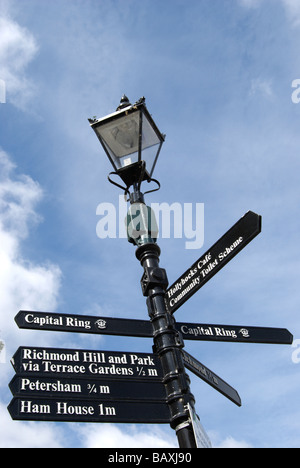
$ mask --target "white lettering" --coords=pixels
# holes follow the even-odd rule
[[[233,243],[230,247],[226,247],[225,251],[220,253],[218,256],[219,260],[219,261],[223,261],[224,259],[225,258],[239,246],[243,241],[243,237],[240,237],[234,242]]]
[[[132,368],[130,368],[116,367],[114,363],[110,366],[100,366],[95,363],[91,363],[88,368],[90,373],[92,374],[109,375],[134,375],[134,372]]]
[[[181,328],[182,333],[184,334],[188,334],[196,336],[214,336],[213,331],[211,327],[205,328],[202,326],[198,326],[194,328],[189,328],[188,326],[184,325]]]
[[[116,412],[115,407],[105,407],[102,403],[100,404],[99,405],[99,414],[100,416],[104,415],[109,416],[115,416],[116,414]]]
[[[2,79],[0,79],[0,103],[5,104],[6,102],[6,84],[4,80]]]
[[[200,273],[202,276],[202,278],[206,278],[204,277],[209,274],[218,264],[218,260],[216,258],[215,260],[207,265],[207,267],[202,269]]]
[[[66,317],[66,326],[71,327],[75,327],[82,328],[87,329],[85,330],[91,329],[91,324],[89,320],[80,320],[75,317]]]
[[[297,88],[292,94],[292,102],[295,104],[299,104],[300,102],[300,79],[295,79],[292,83],[292,88]]]
[[[66,402],[56,402],[57,407],[56,410],[56,414],[71,415],[94,415],[94,411],[95,411],[93,406],[84,406],[77,404],[79,405],[72,405]]]
[[[42,317],[36,316],[33,314],[27,314],[25,317],[25,321],[30,324],[36,324],[42,327],[45,325],[63,326],[63,319],[60,315],[60,317],[54,317],[50,315],[44,316]]]
[[[98,222],[96,227],[96,231],[98,238],[102,239],[109,238],[116,238],[116,209],[112,203],[102,203],[98,205],[96,211],[96,215],[103,216]]]
[[[153,360],[154,359],[150,357],[152,356],[140,357],[136,356],[138,355],[130,355],[131,363],[132,364],[145,365],[149,365],[154,366],[155,364]]]
[[[52,382],[42,382],[39,380],[32,380],[28,378],[21,378],[21,391],[25,391],[28,390],[32,391],[49,392],[54,392],[77,393],[81,393],[82,389],[80,384],[75,384],[63,383],[59,380]]]
[[[124,463],[128,464],[133,463],[137,466],[140,464],[143,457],[143,455],[132,455],[128,454],[124,455],[117,452],[114,453],[116,454],[109,455],[108,458],[108,462],[113,463]]]
[[[197,266],[200,271],[211,259],[211,254],[209,253],[205,255],[204,259],[199,260],[198,264]]]
[[[299,364],[300,362],[300,339],[295,339],[292,345],[292,347],[298,348],[292,353],[292,362],[296,364]]]
[[[230,330],[222,328],[214,327],[214,328],[216,335],[217,336],[226,337],[237,338],[237,336],[235,330]]]
[[[32,401],[25,401],[21,401],[20,413],[33,414],[50,414],[50,405],[42,404],[35,404],[34,405]]]
[[[204,203],[196,203],[195,210],[192,203],[184,203],[183,206],[178,201],[172,204],[164,203],[152,203],[149,208],[149,213],[147,207],[138,203],[131,205],[129,210],[130,216],[127,228],[131,238],[136,239],[143,235],[148,235],[148,228],[150,227],[151,236],[157,239],[159,230],[161,231],[159,235],[163,238],[170,238],[181,239],[184,233],[185,238],[189,240],[185,244],[186,249],[200,249],[204,243]],[[110,238],[127,238],[127,232],[123,220],[127,218],[127,204],[124,200],[123,196],[119,196],[119,205],[117,208],[111,203],[104,202],[99,204],[96,209],[96,215],[101,217],[97,223],[96,230],[97,237],[101,239]],[[156,214],[158,223],[153,215],[148,219],[148,214],[153,210]],[[145,226],[146,231],[142,230]]]
[[[84,365],[80,365],[60,364],[55,364],[50,361],[43,361],[42,363],[44,367],[44,372],[57,373],[67,373],[73,374],[71,373],[80,374],[84,374],[85,372],[85,367]]]
[[[203,247],[204,243],[204,203],[196,203],[195,225],[195,229],[193,231],[193,207],[191,203],[184,203],[184,234],[187,239],[195,239],[190,242],[186,242],[185,245],[187,250],[192,249],[199,249]]]

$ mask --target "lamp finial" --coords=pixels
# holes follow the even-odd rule
[[[116,110],[118,111],[124,109],[126,107],[132,106],[131,105],[131,104],[128,98],[124,93],[120,101],[120,104]]]

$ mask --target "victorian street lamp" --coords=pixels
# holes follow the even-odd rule
[[[142,291],[147,300],[148,311],[153,329],[154,352],[159,356],[164,376],[163,381],[166,392],[166,398],[170,413],[170,425],[176,432],[180,448],[196,448],[196,442],[189,411],[189,407],[194,407],[194,398],[190,391],[190,380],[185,371],[182,350],[184,345],[181,333],[176,329],[174,316],[167,311],[164,298],[168,283],[166,271],[159,266],[160,249],[156,242],[158,232],[154,214],[151,209],[145,205],[143,194],[140,190],[142,182],[154,180],[159,186],[159,182],[151,177],[165,137],[158,129],[147,109],[145,103],[145,98],[141,98],[136,104],[131,105],[127,97],[123,96],[116,112],[101,119],[89,119],[90,124],[100,141],[114,168],[113,174],[118,175],[124,183],[123,187],[109,178],[110,182],[124,189],[126,194],[130,194],[130,206],[127,217],[127,232],[129,241],[137,246],[136,255],[144,270],[141,282]],[[133,187],[132,193],[128,190]]]
[[[154,121],[149,113],[145,104],[145,98],[142,98],[133,105],[129,101],[125,94],[122,98],[119,106],[115,112],[101,119],[89,119],[91,126],[99,139],[117,175],[122,179],[125,184],[127,189],[131,186],[139,186],[143,180],[150,181],[165,137],[159,130]]]

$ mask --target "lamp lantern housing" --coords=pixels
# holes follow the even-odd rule
[[[145,104],[145,98],[143,97],[133,105],[129,101],[125,94],[122,98],[119,106],[115,112],[101,119],[89,119],[90,125],[95,132],[107,155],[116,173],[123,181],[127,188],[144,180],[150,181],[165,137],[159,130],[156,125]]]

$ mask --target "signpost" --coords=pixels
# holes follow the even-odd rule
[[[153,338],[153,328],[150,321],[118,318],[88,316],[28,311],[21,311],[16,315],[15,320],[19,328],[28,329],[48,330],[55,331],[99,334]],[[255,327],[236,325],[224,325],[175,322],[175,327],[183,336],[184,340],[215,341],[249,343],[291,344],[294,338],[287,329],[277,328]]]
[[[45,374],[55,376],[57,375],[71,377],[77,376],[84,377],[98,376],[105,377],[112,379],[117,379],[121,377],[126,377],[130,380],[140,379],[145,380],[149,378],[155,380],[161,380],[163,375],[159,359],[154,354],[99,351],[44,348],[20,347],[11,360],[13,366],[17,374],[24,375]]]
[[[121,336],[152,337],[152,327],[150,321],[116,318],[88,316],[83,315],[51,313],[27,311],[21,311],[16,315],[15,320],[19,328],[69,332],[116,335]]]
[[[14,396],[8,408],[13,419],[27,420],[89,422],[142,423],[170,423],[170,414],[166,399],[165,389],[162,380],[162,371],[159,360],[154,354],[113,352],[49,348],[20,347],[11,360],[13,366],[17,374],[10,383],[9,387]]]
[[[61,398],[51,398],[46,399],[36,398],[24,398],[14,397],[8,407],[8,410],[12,418],[18,420],[58,421],[71,422],[97,422],[126,423],[150,423],[161,424],[170,422],[170,414],[166,402],[142,402],[133,400],[127,401],[122,401],[114,400],[110,402],[100,399],[96,401],[86,400],[72,400]]]
[[[224,235],[203,255],[166,291],[165,298],[167,308],[170,313],[173,313],[193,295],[244,248],[250,242],[261,232],[261,216],[249,211]]]
[[[176,431],[180,446],[210,448],[211,443],[195,411],[185,372],[186,368],[238,406],[242,406],[238,392],[213,372],[183,349],[185,340],[249,343],[292,344],[293,337],[287,329],[279,328],[176,322],[173,313],[219,271],[261,231],[261,217],[250,211],[203,255],[168,289],[165,271],[158,267],[158,248],[153,244],[142,246],[138,254],[145,271],[142,280],[143,293],[148,297],[147,305],[151,321],[116,318],[28,311],[21,310],[14,318],[19,328],[39,330],[153,338],[155,353],[143,353],[34,347],[19,347],[11,361],[16,373],[9,385],[13,398],[7,409],[13,419],[44,421],[133,423],[169,423]],[[182,360],[178,370],[174,368],[175,357]],[[185,390],[180,389],[180,381]]]
[[[136,247],[136,256],[144,270],[141,282],[142,292],[147,299],[147,307],[150,321],[41,312],[21,311],[14,318],[19,328],[41,330],[153,338],[153,353],[143,353],[19,346],[11,361],[16,373],[9,385],[13,398],[8,408],[11,417],[18,420],[114,423],[168,423],[176,432],[180,448],[211,447],[211,443],[195,411],[195,400],[190,388],[190,380],[186,368],[240,407],[242,401],[236,390],[183,349],[186,340],[258,343],[292,344],[293,337],[287,329],[193,323],[176,323],[174,312],[180,307],[242,250],[261,232],[261,217],[250,210],[233,226],[174,283],[168,288],[167,272],[160,265],[160,247],[156,244],[158,232],[153,211],[145,205],[144,194],[140,191],[142,182],[146,180],[161,185],[152,175],[165,136],[161,134],[146,107],[144,97],[132,105],[124,94],[116,112],[100,119],[88,119],[116,171],[109,174],[108,181],[123,189],[131,204],[127,216],[127,240]],[[109,177],[117,174],[124,183],[124,188]],[[144,151],[151,147],[152,157],[144,158]]]
[[[151,379],[133,381],[125,377],[118,379],[103,378],[59,377],[61,376],[54,377],[46,375],[34,376],[30,373],[23,375],[18,374],[14,376],[9,385],[10,390],[14,396],[25,397],[29,396],[47,398],[69,398],[73,399],[78,398],[82,399],[121,400],[128,400],[132,399],[137,400],[157,401],[162,401],[166,398],[164,386],[161,381]]]
[[[194,408],[189,404],[188,406],[189,410],[190,418],[191,419],[194,433],[197,446],[197,448],[212,448],[212,445],[210,440],[203,427],[197,414],[196,413]]]
[[[257,327],[230,325],[200,324],[190,323],[177,323],[177,328],[182,334],[185,340],[215,341],[224,342],[254,343],[275,344],[283,344],[290,345],[293,341],[293,335],[286,329],[279,328]]]
[[[185,366],[196,375],[222,394],[229,399],[238,406],[241,406],[241,400],[236,390],[229,385],[223,380],[201,363],[184,350],[183,352],[183,357]]]

